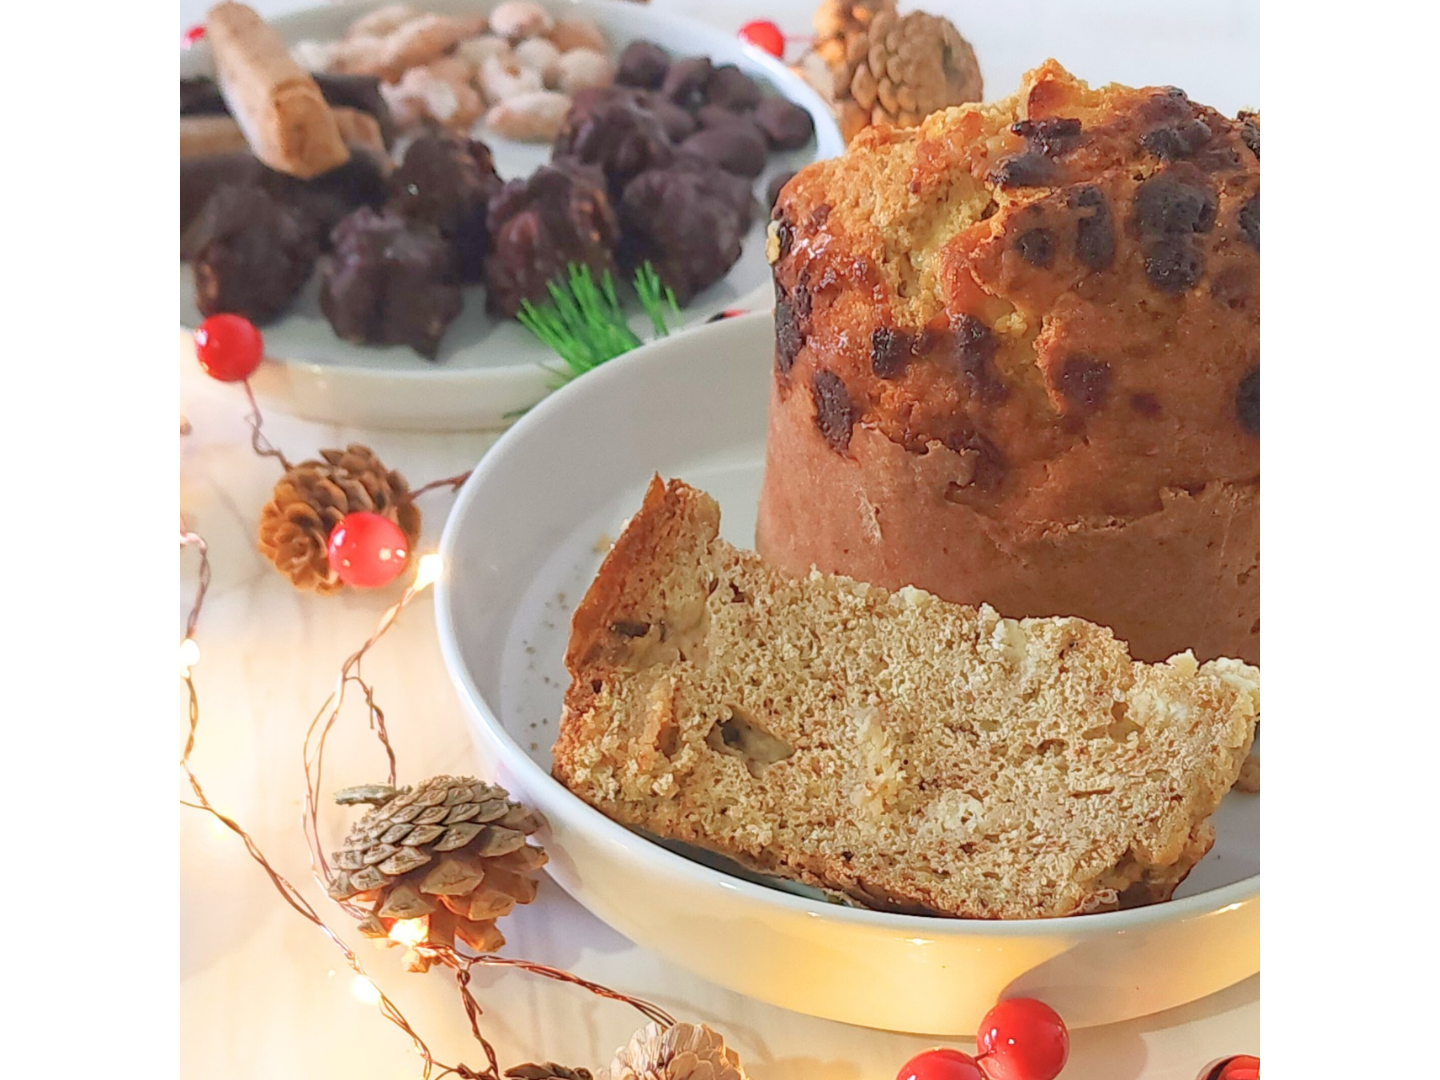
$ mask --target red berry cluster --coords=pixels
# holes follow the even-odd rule
[[[982,1020],[977,1036],[978,1055],[974,1057],[954,1049],[936,1048],[919,1053],[901,1068],[896,1080],[1054,1080],[1064,1067],[1069,1053],[1068,1029],[1055,1011],[1040,1001],[1024,998],[1003,1000],[989,1011]]]

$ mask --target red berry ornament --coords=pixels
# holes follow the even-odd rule
[[[1067,1028],[1058,1014],[1042,1002],[1025,997],[1001,1001],[984,1016],[976,1037],[986,1075],[992,1080],[1053,1080],[1062,1070],[1068,1057],[1069,1041]]]
[[[785,38],[779,27],[773,22],[765,20],[756,20],[743,25],[739,31],[739,38],[778,58],[783,58],[785,47]]]
[[[1203,1074],[1202,1080],[1259,1080],[1260,1073],[1259,1068],[1260,1062],[1258,1057],[1250,1055],[1236,1055],[1217,1063]]]
[[[372,512],[356,511],[346,515],[333,529],[328,539],[328,556],[330,565],[338,577],[347,584],[359,588],[376,588],[394,581],[408,560],[408,540],[399,526],[386,517]]]
[[[975,1059],[969,1055],[951,1048],[936,1048],[924,1051],[909,1060],[899,1071],[896,1080],[986,1080]]]
[[[205,28],[203,24],[195,24],[186,30],[182,36],[182,44],[187,49],[205,36]]]
[[[257,369],[263,357],[263,340],[260,331],[245,317],[232,314],[217,314],[206,318],[195,332],[194,336],[197,358],[203,370],[213,378],[223,382],[233,382],[245,380]]]

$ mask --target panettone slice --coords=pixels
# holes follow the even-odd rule
[[[1155,666],[1136,662],[1107,629],[1075,619],[1006,620],[992,610],[951,605],[913,589],[892,593],[839,577],[788,578],[719,538],[719,507],[701,491],[656,479],[576,612],[566,662],[572,677],[554,756],[554,774],[575,793],[623,824],[715,851],[761,872],[793,878],[865,905],[888,910],[983,918],[1057,917],[1167,898],[1212,843],[1209,818],[1241,772],[1258,720],[1259,670],[1230,659],[1200,665],[1187,653]]]

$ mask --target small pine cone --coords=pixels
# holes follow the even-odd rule
[[[322,460],[310,460],[291,467],[276,485],[269,503],[262,509],[259,527],[259,550],[299,589],[329,594],[344,586],[329,564],[327,547],[330,532],[351,511],[370,511],[396,522],[413,547],[420,536],[421,514],[409,497],[408,484],[398,472],[387,471],[371,449],[354,443],[343,450],[322,450]]]
[[[814,50],[833,71],[845,65],[851,42],[864,35],[877,15],[896,12],[896,0],[822,0],[812,19],[816,35]]]
[[[544,850],[526,841],[544,823],[538,814],[510,800],[505,789],[470,778],[436,776],[411,789],[394,790],[377,785],[340,793],[336,800],[344,805],[366,800],[378,803],[357,822],[333,857],[335,866],[327,886],[330,897],[364,906],[369,912],[359,925],[363,934],[412,945],[406,964],[413,970],[425,971],[430,957],[412,947],[425,942],[451,947],[458,940],[477,952],[493,952],[505,943],[495,921],[536,897],[536,872],[548,861]]]
[[[592,1080],[592,1075],[589,1070],[582,1068],[571,1068],[552,1062],[523,1064],[506,1070],[504,1076],[509,1080]]]
[[[981,100],[984,85],[973,49],[949,20],[919,11],[900,16],[893,13],[876,14],[868,31],[851,41],[845,64],[837,69],[834,100],[843,137],[849,142],[865,127],[878,122],[913,128],[931,113],[950,106]]]
[[[737,1053],[725,1046],[724,1038],[706,1025],[682,1023],[666,1028],[652,1022],[635,1033],[629,1043],[618,1051],[603,1080],[747,1080]]]

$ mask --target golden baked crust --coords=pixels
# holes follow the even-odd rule
[[[1055,917],[1166,899],[1214,841],[1209,818],[1237,777],[1259,718],[1259,672],[1231,659],[1200,665],[1187,653],[1155,665],[1136,663],[1108,630],[1074,619],[1010,620],[987,608],[951,606],[913,588],[892,593],[839,577],[788,577],[719,538],[719,508],[704,492],[656,479],[575,612],[566,663],[572,678],[553,755],[555,776],[582,798],[621,823],[719,852],[760,872],[791,877],[873,908],[979,918]]]
[[[1258,659],[1259,311],[1259,125],[1256,113],[1229,120],[1172,88],[1089,87],[1049,60],[1025,76],[1019,93],[995,104],[962,106],[934,114],[916,129],[868,129],[841,158],[810,165],[787,184],[773,212],[771,250],[776,286],[776,404],[840,460],[856,464],[862,489],[877,467],[854,452],[853,433],[862,427],[951,474],[939,489],[907,509],[922,530],[930,518],[989,522],[1013,549],[1060,530],[1114,529],[1163,512],[1178,499],[1206,497],[1254,508],[1237,529],[1220,521],[1215,539],[1255,533],[1254,550],[1228,549],[1224,572],[1244,589],[1220,644],[1223,654]],[[760,552],[797,573],[811,564],[892,586],[911,582],[961,602],[989,601],[1011,615],[1075,614],[1110,623],[1106,610],[1008,608],[967,566],[965,581],[871,577],[878,555],[852,563],[821,559],[827,522],[798,537],[793,519],[825,510],[829,492],[796,492],[787,460],[770,451],[761,510]],[[1153,660],[1196,642],[1163,638],[1140,643],[1136,654]],[[891,505],[879,527],[905,531]],[[771,503],[805,501],[780,513]]]

